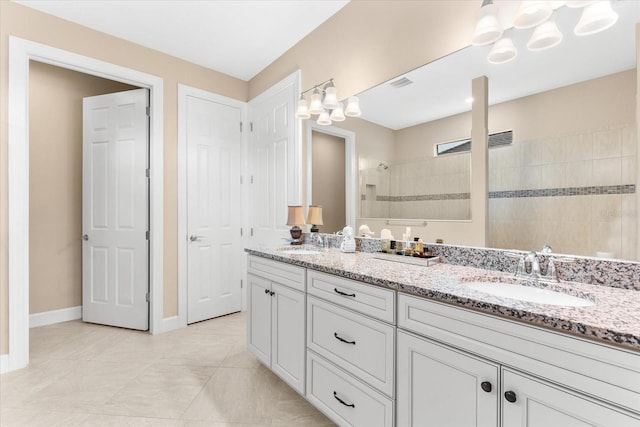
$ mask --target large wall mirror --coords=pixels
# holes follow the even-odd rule
[[[490,47],[468,47],[359,94],[363,115],[358,121],[344,122],[344,126],[355,132],[358,138],[359,176],[358,215],[362,224],[368,218],[464,221],[474,217],[469,207],[469,198],[474,196],[469,186],[470,168],[488,168],[489,199],[487,240],[490,247],[539,251],[547,243],[558,253],[638,260],[638,146],[636,115],[636,25],[640,20],[640,1],[620,1],[612,3],[620,18],[614,27],[597,34],[578,38],[572,32],[582,10],[563,7],[557,9],[557,23],[564,35],[562,43],[549,50],[533,52],[527,50],[526,44],[532,30],[515,30],[512,37],[519,52],[516,59],[506,64],[492,65],[485,60]],[[471,79],[487,75],[489,83],[488,133],[497,135],[490,139],[488,165],[472,165],[468,153],[471,124],[470,103]]]

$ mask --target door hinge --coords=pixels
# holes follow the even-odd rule
[[[253,128],[253,122],[250,122],[250,130],[252,133],[254,129]]]
[[[250,183],[253,184],[254,182],[254,178],[252,174],[250,178]]]
[[[150,170],[148,167],[145,172],[146,173],[146,177],[149,178],[150,178]]]
[[[241,226],[240,231],[240,235],[242,238],[243,234],[243,229]]]
[[[145,234],[146,240],[150,240],[150,231],[146,231]]]
[[[243,182],[243,177],[241,174],[240,179],[240,183],[242,186]]]
[[[241,279],[240,283],[241,281],[241,290],[243,287],[243,280]]]
[[[240,132],[244,131],[243,130],[243,122],[240,122]]]
[[[145,300],[146,302],[150,302],[150,295],[148,291],[145,295]]]
[[[253,231],[253,227],[251,227],[250,230],[250,236],[253,237],[254,232]]]
[[[146,115],[149,116],[150,116],[150,106],[147,106],[145,112],[146,110]]]

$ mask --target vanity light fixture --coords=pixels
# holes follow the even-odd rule
[[[330,79],[302,92],[298,101],[298,106],[294,117],[300,119],[309,119],[313,115],[318,115],[317,122],[320,125],[330,125],[333,121],[338,122],[345,120],[345,116],[354,117],[360,116],[361,112],[358,98],[354,96],[349,98],[346,107],[339,101],[333,79]],[[305,97],[305,94],[313,90],[309,103]]]
[[[517,12],[512,18],[513,28],[520,29],[535,28],[531,37],[527,44],[527,48],[532,51],[538,51],[551,48],[559,44],[563,40],[563,36],[556,23],[556,10],[564,5],[571,8],[585,8],[574,30],[575,34],[579,36],[594,34],[608,29],[617,22],[619,15],[612,9],[610,0],[569,0],[565,1],[535,0],[522,0]],[[494,43],[487,57],[488,62],[495,64],[501,64],[513,60],[517,55],[517,49],[513,43],[512,38],[506,30],[504,35],[493,38],[488,36],[487,23],[494,20],[498,24],[499,8],[490,0],[483,0],[478,20],[472,38],[472,44],[479,46]],[[495,30],[492,35],[499,34]],[[505,17],[501,16],[503,23]]]
[[[472,44],[476,46],[481,46],[490,44],[500,39],[503,33],[503,29],[498,20],[497,15],[497,7],[493,4],[493,0],[483,0],[482,6],[480,10],[478,19],[472,38]]]

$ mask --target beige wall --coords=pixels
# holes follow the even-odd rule
[[[8,1],[0,1],[0,218],[0,354],[6,354],[8,350],[8,274],[7,171],[8,117],[7,113],[8,71],[8,51],[9,35],[20,37],[158,76],[164,79],[164,221],[164,239],[165,243],[164,264],[164,316],[169,317],[177,314],[177,92],[177,84],[182,83],[244,101],[248,100],[248,83],[158,52],[60,19]]]
[[[82,255],[81,250],[82,216],[82,101],[84,97],[135,89],[128,85],[37,62],[30,61],[29,100],[30,174],[29,178],[30,210],[29,230],[30,234],[29,308],[31,314],[82,305]]]
[[[345,197],[345,139],[313,130],[312,135],[312,170],[313,174],[312,185],[312,204],[323,206],[323,225],[318,227],[321,233],[333,233],[343,229],[346,224]]]

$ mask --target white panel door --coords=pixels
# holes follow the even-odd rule
[[[300,181],[297,149],[299,142],[296,136],[297,126],[294,112],[296,99],[296,89],[292,83],[273,91],[250,103],[253,128],[251,136],[250,153],[252,176],[252,187],[249,210],[252,229],[252,244],[266,243],[270,244],[277,243],[283,238],[290,237],[288,232],[290,227],[286,226],[288,204],[300,204]]]
[[[398,330],[397,338],[397,426],[409,427],[498,427],[498,379],[499,369],[497,365],[471,356],[406,333]],[[510,426],[516,424],[504,424]]]
[[[147,112],[148,92],[145,88],[124,92],[84,98],[83,105],[83,321],[142,330],[148,330],[148,307],[147,294],[149,289],[148,270],[148,180],[146,173],[148,166],[148,142],[149,128]]]
[[[187,267],[188,299],[187,322],[191,323],[235,312],[241,310],[242,246],[240,231],[242,218],[240,178],[241,174],[241,128],[241,109],[193,96],[187,96],[187,228],[188,232]]]
[[[524,374],[520,374],[507,369],[503,369],[503,404],[503,425],[511,427],[599,427],[603,426],[620,427],[640,426],[640,417],[625,414],[603,404],[565,389],[544,382]]]

